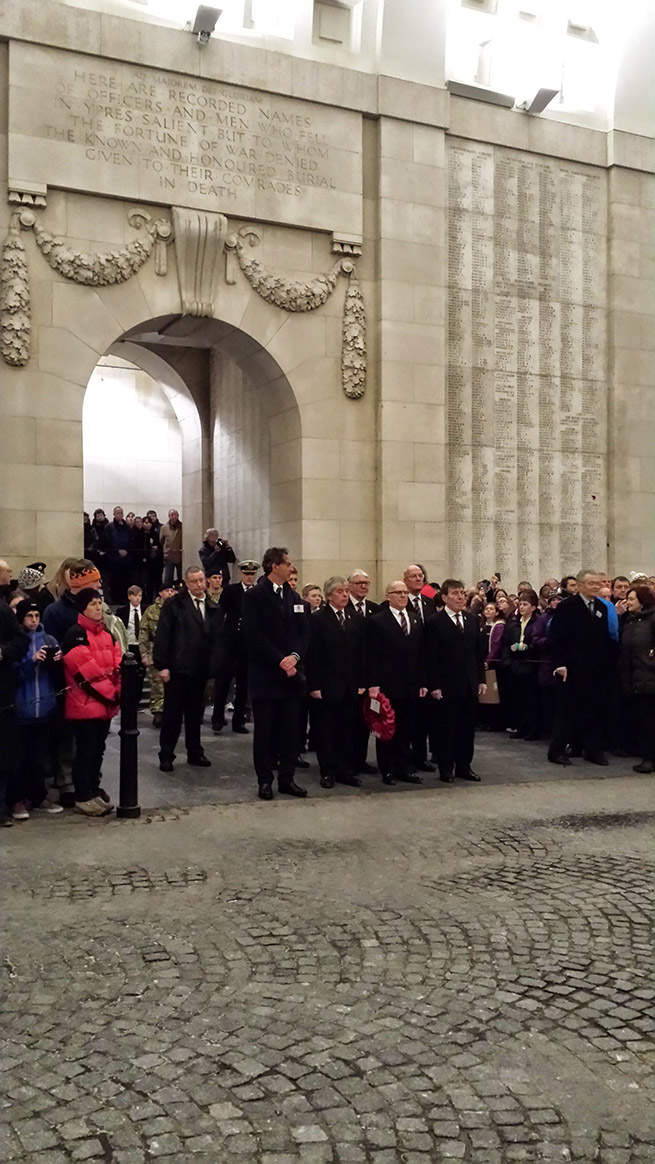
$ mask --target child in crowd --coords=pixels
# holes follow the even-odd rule
[[[75,595],[78,612],[77,624],[66,632],[62,645],[66,685],[65,718],[72,722],[75,739],[75,755],[72,768],[72,777],[75,790],[75,809],[86,816],[102,816],[111,811],[113,806],[108,795],[101,787],[101,767],[111,720],[118,713],[120,700],[120,666],[123,650],[104,627],[102,598],[95,589],[85,588]]]
[[[54,815],[63,812],[61,805],[47,793],[45,782],[50,733],[56,709],[56,693],[61,672],[59,665],[62,655],[56,640],[42,629],[39,605],[29,599],[22,599],[15,608],[16,618],[29,639],[29,647],[21,661],[14,664],[18,677],[18,687],[16,697],[17,747],[16,786],[10,794],[12,820],[21,821],[29,819],[31,809]]]

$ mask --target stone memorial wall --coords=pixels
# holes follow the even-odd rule
[[[606,313],[606,263],[607,229],[606,174],[593,169],[508,149],[451,139],[448,143],[448,379],[447,396],[449,569],[471,580],[499,570],[510,579],[540,578],[585,564],[603,567],[606,561],[607,396]]]
[[[362,229],[361,116],[354,113],[211,81],[33,45],[12,44],[10,54],[9,121],[9,178],[16,183],[38,183],[148,202],[218,211],[263,220],[359,235]]]

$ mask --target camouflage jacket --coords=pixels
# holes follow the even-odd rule
[[[138,641],[139,648],[142,656],[151,657],[152,653],[152,648],[163,603],[162,598],[157,598],[154,603],[147,608],[140,621]]]

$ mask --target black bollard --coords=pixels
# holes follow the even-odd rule
[[[121,724],[119,733],[120,739],[120,771],[119,804],[115,814],[120,818],[139,818],[141,811],[138,801],[138,735],[137,718],[141,687],[139,665],[133,655],[127,654],[123,659],[121,665]]]

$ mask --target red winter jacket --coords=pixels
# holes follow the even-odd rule
[[[121,646],[110,636],[103,622],[96,623],[79,614],[77,623],[66,632],[62,642],[63,661],[67,690],[65,698],[65,718],[71,720],[94,719],[111,719],[119,711],[120,687],[120,675],[118,670],[122,656]]]

